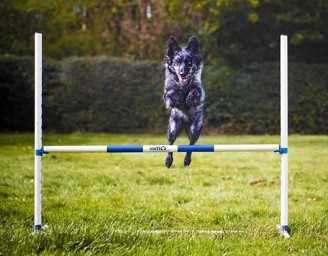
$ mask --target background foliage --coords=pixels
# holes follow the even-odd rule
[[[206,129],[214,131],[233,133],[274,133],[279,131],[279,66],[279,34],[289,35],[290,85],[290,127],[292,132],[313,133],[327,133],[327,95],[328,29],[328,1],[264,0],[194,0],[190,1],[170,0],[159,1],[151,0],[80,0],[68,1],[2,0],[0,4],[0,54],[0,130],[32,130],[33,120],[33,77],[32,60],[29,56],[33,55],[33,33],[38,30],[44,34],[44,53],[46,60],[44,76],[46,123],[47,129],[59,131],[164,131],[166,127],[166,116],[161,97],[163,81],[162,62],[167,37],[172,34],[184,43],[190,35],[197,35],[201,41],[205,64],[204,80],[207,94],[206,111]]]
[[[147,59],[162,60],[165,40],[171,34],[184,41],[192,34],[198,35],[202,42],[204,52],[209,62],[225,61],[234,64],[240,64],[254,61],[259,62],[277,59],[279,46],[279,34],[286,33],[290,38],[290,53],[297,61],[318,62],[326,62],[328,57],[328,33],[327,29],[328,17],[328,2],[320,0],[316,1],[308,0],[301,1],[293,0],[286,1],[280,0],[194,0],[190,1],[170,0],[159,1],[149,0],[78,0],[69,1],[61,0],[46,1],[24,0],[3,0],[0,4],[0,28],[3,36],[0,41],[0,53],[26,55],[33,55],[33,32],[38,31],[45,33],[45,54],[56,59],[71,55],[97,55],[126,56],[139,59]]]

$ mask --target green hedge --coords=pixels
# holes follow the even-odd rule
[[[166,119],[161,98],[163,77],[161,68],[157,63],[145,62],[132,63],[126,60],[116,59],[110,59],[103,57],[97,58],[76,58],[68,59],[63,62],[60,83],[49,91],[48,104],[49,102],[49,112],[53,112],[57,118],[53,120],[48,119],[49,129],[64,131],[84,130],[85,131],[108,131],[117,132],[124,131],[131,132],[135,131],[160,130]]]
[[[141,62],[132,62],[128,60],[103,57],[95,58],[70,58],[60,61],[47,60],[44,64],[44,109],[43,113],[44,121],[43,125],[46,130],[63,132],[80,131],[141,132],[165,132],[167,125],[167,115],[162,103],[163,73],[163,67],[157,63],[145,61]],[[206,66],[204,71],[203,78],[206,91],[206,121],[205,130],[210,131],[230,133],[279,133],[280,108],[279,91],[279,67],[277,63],[253,64],[236,71],[224,66]],[[289,126],[291,132],[306,133],[328,133],[328,82],[327,65],[323,64],[317,64],[291,63],[289,67]],[[33,131],[33,59],[28,57],[10,57],[6,56],[0,58],[0,91],[1,131]]]

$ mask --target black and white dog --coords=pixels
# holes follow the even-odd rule
[[[165,106],[169,113],[168,138],[169,145],[172,145],[183,128],[185,128],[191,145],[196,143],[200,135],[203,124],[203,106],[205,95],[201,80],[202,64],[202,60],[200,52],[200,48],[198,40],[194,37],[190,38],[186,47],[185,48],[181,48],[174,37],[170,37],[167,42],[167,49],[165,65],[165,78],[164,95],[163,95]],[[164,163],[168,168],[171,167],[173,160],[173,153],[169,152]],[[191,162],[191,152],[187,152],[184,159],[184,165],[189,166]]]

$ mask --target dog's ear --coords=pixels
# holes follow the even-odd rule
[[[200,45],[198,39],[194,36],[193,36],[189,38],[187,47],[186,48],[187,50],[192,52],[196,54],[198,54],[200,50]]]
[[[181,50],[181,49],[178,44],[177,40],[172,36],[170,36],[167,42],[167,55],[166,53],[168,60],[170,64],[173,59],[174,55]]]

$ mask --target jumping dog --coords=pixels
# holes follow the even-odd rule
[[[205,95],[201,80],[202,67],[203,67],[199,41],[194,37],[190,37],[186,47],[181,48],[174,37],[170,37],[167,42],[167,47],[165,59],[165,81],[163,98],[165,106],[169,114],[169,120],[167,136],[168,142],[171,146],[172,145],[183,128],[186,130],[189,140],[191,146],[196,143],[200,135],[203,125],[203,107]],[[170,168],[173,162],[173,153],[169,152],[165,160],[166,167]],[[184,166],[189,166],[191,162],[191,152],[187,152],[184,159]]]

